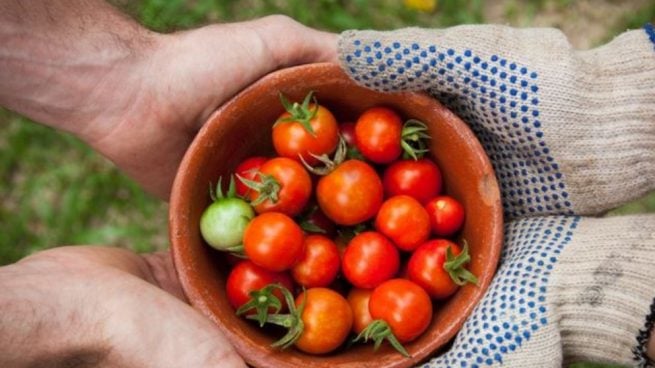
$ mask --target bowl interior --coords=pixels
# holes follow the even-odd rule
[[[358,86],[334,64],[313,64],[279,71],[265,77],[242,92],[214,113],[195,139],[185,156],[178,172],[172,192],[169,218],[171,245],[176,268],[186,294],[195,308],[214,321],[248,363],[258,367],[333,367],[336,363],[341,367],[410,367],[436,353],[453,338],[489,285],[497,264],[502,241],[502,221],[499,191],[490,163],[477,139],[463,122],[435,100],[421,93],[380,93]],[[479,277],[479,286],[468,285],[462,288],[449,300],[436,306],[431,326],[421,337],[406,346],[412,357],[404,358],[385,343],[376,353],[370,344],[356,346],[331,354],[319,356],[305,354],[292,348],[281,352],[268,346],[280,335],[263,330],[236,316],[225,296],[225,283],[228,267],[223,256],[206,245],[199,234],[199,218],[210,201],[208,194],[209,183],[216,183],[218,177],[231,174],[241,160],[254,155],[272,155],[271,126],[283,110],[278,98],[281,91],[291,100],[300,101],[311,89],[320,103],[329,108],[340,122],[353,121],[366,108],[383,105],[393,108],[405,118],[419,119],[428,125],[432,138],[431,149],[432,157],[441,168],[446,193],[461,201],[466,210],[467,217],[460,237],[468,242],[472,258],[469,269]]]

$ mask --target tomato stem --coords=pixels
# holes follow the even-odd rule
[[[478,281],[477,277],[471,272],[463,267],[470,262],[470,257],[468,249],[468,243],[464,239],[464,246],[461,252],[456,256],[454,256],[449,245],[446,249],[446,261],[443,265],[444,269],[447,271],[451,278],[457,285],[462,286],[468,282],[477,285]]]
[[[321,176],[327,175],[331,172],[340,164],[347,158],[348,148],[345,140],[340,135],[337,148],[334,154],[334,158],[330,159],[328,155],[325,154],[321,155],[317,155],[310,153],[309,154],[313,157],[321,162],[325,167],[314,167],[308,164],[300,154],[299,157],[302,163],[307,170],[314,174]]]
[[[209,191],[210,197],[214,203],[215,202],[221,199],[230,198],[239,198],[236,194],[236,185],[235,180],[232,174],[230,177],[229,187],[227,193],[224,193],[222,186],[222,177],[219,177],[216,185],[215,191],[210,181],[209,186]]]
[[[239,308],[236,312],[237,315],[241,315],[255,308],[256,314],[247,316],[247,318],[257,320],[261,328],[268,320],[269,314],[269,309],[273,307],[274,313],[279,312],[282,307],[280,300],[273,294],[273,288],[284,288],[278,284],[270,284],[259,290],[250,292],[250,300]]]
[[[361,340],[367,343],[369,339],[374,341],[374,350],[377,351],[384,340],[386,340],[401,354],[406,357],[411,357],[407,351],[395,336],[387,322],[383,320],[379,319],[371,322],[353,341],[354,342]]]
[[[256,320],[260,321],[260,328],[265,323],[269,323],[286,328],[288,331],[282,338],[272,344],[271,347],[285,349],[293,345],[300,337],[304,330],[304,323],[302,319],[302,314],[304,310],[306,302],[306,294],[303,289],[303,299],[297,308],[293,296],[290,291],[280,284],[272,284],[266,287],[278,288],[282,293],[289,308],[289,314],[277,314],[279,309],[273,314],[266,313],[265,317],[263,321],[258,319],[259,317],[255,315],[250,315],[245,318]],[[267,307],[266,312],[269,311]]]
[[[290,122],[297,122],[310,134],[314,137],[317,137],[311,125],[311,120],[315,118],[319,108],[318,102],[313,95],[314,91],[310,91],[303,100],[302,104],[298,104],[297,102],[291,103],[289,101],[282,93],[279,94],[281,102],[286,111],[291,115],[277,120],[274,126],[279,123]],[[312,102],[315,107],[311,110],[309,106]]]
[[[279,193],[282,187],[280,183],[271,175],[264,174],[260,172],[255,173],[260,179],[260,181],[256,181],[245,178],[236,174],[239,180],[250,189],[257,192],[258,194],[255,200],[251,201],[251,206],[256,206],[269,199],[272,203],[276,203],[279,199]]]
[[[429,150],[427,146],[427,140],[431,139],[430,135],[427,133],[428,129],[427,124],[415,119],[409,119],[404,123],[401,134],[401,146],[404,152],[402,156],[406,159],[410,158],[417,160],[423,157]]]

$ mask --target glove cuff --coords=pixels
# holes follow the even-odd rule
[[[637,339],[637,345],[633,351],[634,355],[639,367],[651,367],[655,366],[655,361],[648,356],[647,353],[648,345],[651,334],[655,325],[655,298],[650,307],[650,314],[647,316],[645,325],[639,332]]]
[[[655,295],[652,282],[655,278],[655,217],[642,215],[596,219],[586,218],[580,221],[568,245],[562,250],[548,283],[547,298],[549,306],[547,318],[558,331],[565,364],[586,361],[627,364],[645,363],[645,346],[652,323],[652,307]],[[555,343],[558,339],[543,334],[534,338],[537,345],[541,336],[545,338],[542,342]],[[527,355],[531,348],[525,347]]]

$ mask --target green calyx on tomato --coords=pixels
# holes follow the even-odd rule
[[[280,183],[271,175],[261,173],[260,171],[255,174],[260,178],[260,181],[256,181],[244,178],[245,177],[238,176],[239,180],[250,189],[258,193],[258,196],[251,203],[252,206],[256,206],[269,199],[273,203],[277,203],[279,199],[279,193],[282,187]]]
[[[454,283],[460,286],[464,285],[468,282],[477,285],[478,281],[477,277],[471,272],[463,267],[470,262],[470,256],[468,250],[468,243],[463,240],[464,246],[460,254],[454,257],[450,245],[446,250],[446,260],[443,265],[445,271],[447,271]]]
[[[236,311],[236,315],[240,316],[254,309],[256,312],[253,316],[255,320],[259,322],[260,327],[263,327],[267,320],[271,308],[273,309],[273,313],[278,313],[282,307],[281,301],[273,294],[274,288],[286,290],[281,284],[271,284],[261,289],[250,292],[250,300]]]
[[[411,357],[407,351],[395,336],[390,327],[384,320],[378,319],[372,321],[360,334],[356,336],[353,342],[361,341],[366,342],[370,340],[374,340],[374,350],[377,351],[384,340],[386,340],[399,352],[406,357]]]
[[[428,129],[425,123],[415,119],[409,119],[404,123],[401,134],[401,146],[404,152],[402,157],[406,159],[410,158],[417,160],[423,157],[429,150],[427,144],[427,140],[431,139],[430,135],[427,133]]]
[[[297,102],[292,103],[280,92],[280,99],[283,106],[290,116],[279,119],[275,122],[274,126],[279,123],[290,122],[297,122],[302,125],[304,129],[314,137],[316,136],[313,128],[310,122],[316,116],[319,109],[318,103],[313,95],[313,91],[310,91],[303,100],[302,104],[298,104]],[[313,101],[314,108],[310,110],[310,105]]]
[[[299,339],[303,332],[304,328],[304,324],[302,317],[305,305],[306,293],[304,293],[305,296],[299,306],[296,306],[293,296],[290,291],[281,285],[277,284],[272,284],[271,287],[280,289],[284,296],[286,302],[289,308],[289,314],[267,314],[264,322],[274,324],[288,329],[288,332],[280,339],[272,344],[270,345],[275,348],[285,349],[291,346]],[[259,321],[258,316],[254,315],[250,315],[246,318]],[[261,320],[259,325],[263,325]]]
[[[334,156],[331,160],[326,154],[318,156],[319,155],[309,154],[315,158],[325,166],[321,167],[314,167],[310,165],[300,156],[301,161],[307,170],[314,174],[321,176],[325,176],[332,172],[337,166],[344,162],[347,157],[348,152],[348,148],[345,140],[340,135],[339,142],[335,151]]]
[[[232,253],[237,256],[243,256],[243,246],[242,242],[245,229],[249,222],[254,218],[255,214],[253,207],[247,202],[236,195],[236,187],[234,177],[231,178],[227,194],[222,191],[222,180],[220,177],[215,189],[210,185],[209,192],[212,202],[204,211],[200,220],[200,229],[202,237],[209,245],[218,250]]]
[[[305,231],[309,233],[326,234],[326,231],[314,223],[307,220],[305,220],[300,223],[301,228]]]

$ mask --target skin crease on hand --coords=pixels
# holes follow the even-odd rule
[[[104,152],[126,172],[153,192],[162,197],[168,196],[175,171],[185,150],[198,130],[214,109],[219,106],[242,89],[266,74],[283,67],[315,61],[334,61],[336,42],[334,35],[309,29],[288,18],[280,16],[272,16],[251,22],[210,26],[195,30],[171,35],[158,35],[156,51],[145,66],[147,79],[136,81],[144,93],[135,98],[127,116],[122,118],[121,123],[96,134],[88,141],[100,151]],[[133,156],[137,152],[141,154],[139,158]],[[146,123],[155,118],[154,124]],[[169,133],[176,130],[178,135]]]
[[[45,0],[17,1],[0,1],[0,87],[0,105],[43,123],[75,134],[112,161],[147,190],[163,199],[168,198],[176,170],[187,147],[203,123],[214,110],[237,93],[266,74],[281,68],[312,62],[336,61],[336,35],[306,27],[285,16],[271,16],[246,22],[212,25],[193,30],[168,34],[158,34],[145,29],[103,1],[93,0],[62,0],[55,2]]]
[[[0,268],[0,311],[0,343],[2,354],[0,361],[3,367],[166,367],[244,367],[243,362],[213,323],[199,314],[184,302],[168,253],[159,253],[142,257],[123,249],[104,247],[62,247],[38,253],[12,265]]]

